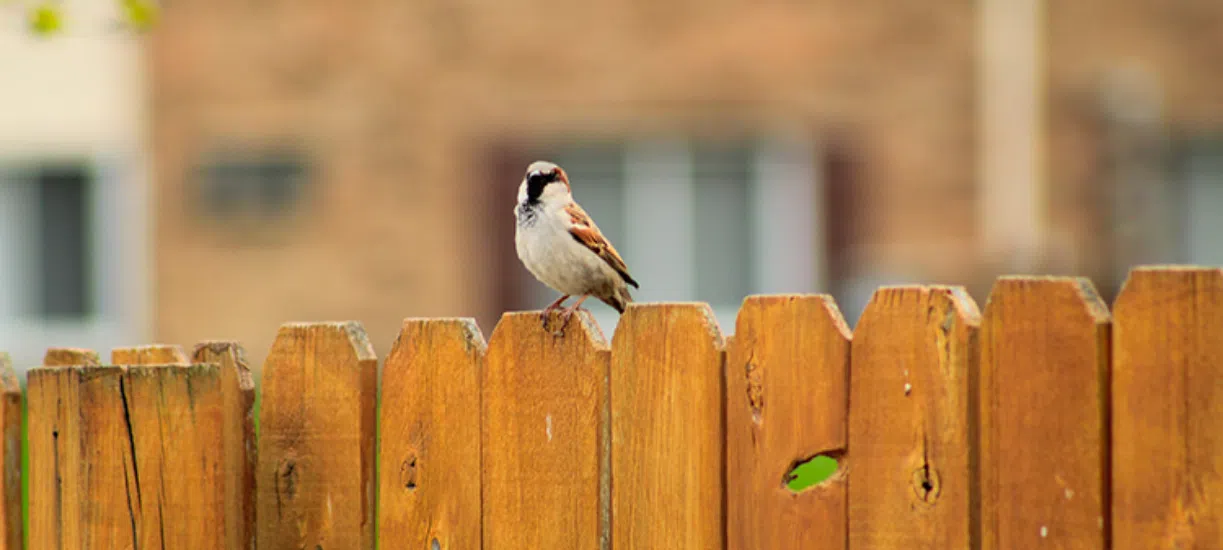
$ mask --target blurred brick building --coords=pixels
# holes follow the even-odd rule
[[[546,157],[563,163],[575,179],[575,193],[621,250],[643,286],[638,300],[703,300],[714,304],[726,333],[742,295],[757,292],[833,292],[852,321],[878,283],[920,282],[965,284],[982,304],[996,273],[1029,271],[1088,275],[1110,295],[1128,261],[1223,261],[1209,213],[1223,214],[1223,188],[1209,136],[1223,127],[1223,3],[1202,1],[938,2],[553,1],[271,2],[176,0],[147,43],[154,238],[154,340],[187,343],[203,338],[239,338],[259,357],[283,320],[358,319],[384,354],[405,316],[476,316],[487,337],[502,310],[543,307],[553,297],[528,278],[513,255],[513,195],[527,161]]]

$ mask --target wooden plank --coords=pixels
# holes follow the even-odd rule
[[[980,314],[976,304],[961,287],[885,287],[874,293],[853,334],[849,426],[849,547],[877,549],[970,548],[973,522],[971,487],[975,477],[970,464],[971,385],[977,372]]]
[[[100,356],[94,351],[88,349],[76,348],[49,348],[45,354],[42,366],[49,367],[82,365],[83,366],[96,366],[100,365]]]
[[[126,498],[133,511],[132,523],[138,532],[136,548],[225,548],[225,522],[224,473],[226,469],[223,434],[221,425],[223,404],[219,366],[214,365],[142,365],[126,367],[120,387],[123,413],[128,424],[127,442],[133,455]],[[159,359],[156,353],[131,359]]]
[[[134,548],[138,541],[135,518],[139,516],[138,502],[129,501],[129,483],[135,479],[132,445],[120,390],[124,369],[114,367],[51,366],[32,369],[28,372],[29,515],[29,547],[53,549],[82,548]]]
[[[1113,543],[1118,550],[1141,549],[1223,548],[1223,270],[1216,268],[1170,267],[1133,269],[1116,302],[1113,347]]]
[[[607,387],[610,350],[590,314],[583,310],[574,316],[560,338],[542,327],[538,312],[506,313],[491,335],[482,381],[482,525],[485,548],[591,549],[607,548],[608,526],[609,457],[607,425]]]
[[[374,461],[377,358],[362,326],[355,322],[329,323],[291,323],[282,326],[264,364],[257,478],[257,545],[260,550],[314,548],[347,548],[367,550],[373,548],[374,504]]]
[[[726,373],[726,417],[727,546],[731,549],[845,549],[846,540],[846,478],[842,468],[826,481],[796,493],[787,486],[793,467],[820,454],[838,460],[846,449],[847,400],[851,333],[833,300],[825,295],[751,296],[744,301],[737,318],[735,334],[727,346]]]
[[[3,401],[0,405],[0,425],[3,429],[3,438],[0,442],[2,455],[3,473],[0,478],[0,539],[4,549],[21,549],[23,542],[23,527],[21,483],[21,465],[22,443],[21,423],[22,407],[22,391],[9,357],[6,353],[0,352],[0,389],[3,393]]]
[[[472,319],[409,319],[405,321],[384,365],[379,425],[380,435],[379,539],[384,547],[457,549],[462,548],[481,548],[480,455],[480,373],[487,345]]]
[[[613,342],[611,358],[612,470],[612,546],[619,548],[668,548],[723,549],[725,488],[723,479],[725,464],[723,416],[725,401],[723,378],[723,338],[708,304],[633,304],[621,318]]]
[[[255,548],[255,476],[257,460],[253,412],[255,393],[253,377],[245,359],[244,349],[237,342],[219,341],[207,341],[196,345],[192,353],[192,362],[214,364],[219,366],[222,401],[222,435],[224,450],[224,502],[226,534],[225,548],[233,550]]]
[[[220,427],[221,401],[219,369],[209,364],[183,368],[162,366],[105,367],[39,367],[29,373],[30,511],[30,544],[36,548],[115,548],[134,547],[223,548],[223,485],[217,477],[224,467]]]
[[[1063,277],[1002,277],[996,282],[986,306],[982,334],[979,395],[980,443],[980,503],[982,550],[1025,548],[1100,549],[1107,547],[1107,407],[1110,316],[1087,279]]]
[[[115,365],[176,365],[185,366],[190,363],[182,347],[177,345],[170,345],[159,344],[142,346],[113,348],[110,362]]]

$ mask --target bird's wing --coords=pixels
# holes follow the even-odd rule
[[[570,202],[565,207],[565,213],[569,216],[570,222],[569,231],[576,241],[588,248],[614,269],[626,282],[639,289],[638,283],[629,274],[627,266],[614,247],[604,236],[587,213],[576,202]]]

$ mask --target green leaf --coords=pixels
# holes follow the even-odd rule
[[[34,33],[45,36],[59,31],[62,26],[62,18],[58,6],[50,3],[45,3],[35,8],[30,12],[29,19],[30,28]]]
[[[159,13],[158,6],[149,0],[121,0],[124,18],[130,26],[140,31],[147,31],[156,23]]]

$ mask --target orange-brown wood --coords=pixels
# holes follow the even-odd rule
[[[94,351],[88,349],[76,348],[49,348],[45,354],[42,366],[46,367],[67,366],[74,366],[78,365],[87,366],[96,366],[100,365],[100,356]]]
[[[481,548],[480,373],[486,349],[485,342],[473,319],[410,319],[405,321],[383,367],[380,433],[379,539],[383,548],[431,548],[448,549]]]
[[[221,424],[224,452],[224,498],[226,549],[253,549],[255,542],[255,474],[257,463],[253,410],[255,391],[252,374],[246,362],[243,348],[236,342],[211,341],[198,344],[192,351],[192,362],[218,365],[220,372],[220,380],[223,406]]]
[[[189,366],[73,367],[39,367],[29,373],[30,509],[30,541],[33,548],[224,548],[223,456],[220,423],[222,412],[219,369],[212,365]]]
[[[4,470],[0,478],[0,541],[5,549],[22,549],[23,529],[21,484],[21,464],[22,436],[21,432],[22,392],[8,355],[0,351],[0,390],[3,394],[3,401],[0,405],[0,424],[3,428],[3,438],[0,442],[0,453]]]
[[[735,334],[728,342],[725,369],[726,391],[726,419],[727,547],[734,550],[773,549],[845,549],[846,540],[846,480],[843,467],[822,483],[795,494],[787,487],[788,476],[795,465],[821,454],[840,460],[846,448],[846,429],[851,334],[832,298],[822,295],[784,296],[752,296],[745,300],[738,315]]]
[[[996,282],[986,306],[982,328],[979,407],[981,547],[985,550],[1025,548],[1106,549],[1107,528],[1108,432],[1107,410],[1110,316],[1087,279],[1060,277],[1002,277]]]
[[[1134,269],[1116,302],[1113,341],[1113,463],[1112,506],[1113,548],[1128,550],[1223,548],[1223,270],[1216,268],[1167,267]]]
[[[257,545],[260,550],[334,548],[365,550],[373,548],[375,419],[377,360],[363,328],[356,322],[303,324],[293,323],[282,326],[264,364],[257,476]]]
[[[111,363],[115,365],[174,365],[185,366],[189,364],[189,359],[181,346],[175,345],[156,344],[156,345],[114,348],[111,355]]]
[[[506,313],[491,336],[482,379],[482,521],[484,548],[577,550],[606,548],[608,543],[609,439],[607,429],[607,390],[610,350],[592,317],[584,311],[572,316],[561,337],[551,334],[558,322],[554,314],[548,329],[543,328],[538,312]]]
[[[612,493],[612,546],[618,548],[682,548],[719,549],[723,547],[725,490],[723,478],[725,465],[723,414],[725,400],[723,378],[723,339],[711,309],[706,304],[632,304],[621,318],[613,342],[611,359]]]
[[[971,486],[975,477],[970,462],[971,391],[979,362],[978,333],[981,318],[976,303],[959,287],[886,287],[875,292],[853,333],[849,424],[849,547],[886,550],[971,548],[972,520]]]

